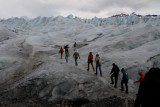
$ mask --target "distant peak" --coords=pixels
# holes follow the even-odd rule
[[[73,15],[71,14],[67,16],[67,18],[72,19],[73,19]]]
[[[132,14],[125,14],[123,13],[111,16],[110,18],[115,17],[122,17],[129,16],[133,16],[142,17],[142,15],[139,15],[134,12],[130,13]]]
[[[26,16],[23,16],[21,17],[19,17],[24,19],[27,20],[31,19]]]
[[[136,15],[136,13],[134,12],[132,12],[131,15]]]
[[[122,13],[120,14],[119,14],[111,16],[112,17],[124,16],[129,16],[126,14]]]

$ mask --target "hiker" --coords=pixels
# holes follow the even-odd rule
[[[125,84],[126,91],[124,92],[128,93],[128,75],[124,68],[121,69],[122,74],[121,87],[121,89],[119,90],[124,91],[124,89],[123,84]]]
[[[68,62],[69,52],[68,48],[70,47],[67,45],[65,47],[64,45],[65,53],[65,57],[67,64]]]
[[[65,51],[65,58],[67,63],[68,63],[69,53],[69,51]]]
[[[62,59],[64,51],[65,50],[61,47],[59,51],[59,52],[61,55],[61,59]]]
[[[65,52],[68,51],[69,46],[67,44],[65,47],[64,45]]]
[[[96,71],[95,75],[97,75],[97,71],[99,67],[100,75],[101,76],[102,76],[101,67],[100,57],[99,54],[96,54],[95,60],[96,64]]]
[[[141,81],[138,92],[136,99],[134,103],[134,107],[160,107],[159,96],[160,98],[160,68],[151,68],[146,74],[143,81]]]
[[[77,59],[79,58],[80,60],[80,56],[78,52],[79,51],[75,51],[73,55],[73,57],[75,60],[75,65],[78,66]]]
[[[89,67],[90,63],[93,69],[94,72],[95,70],[94,71],[93,60],[93,56],[92,52],[89,52],[88,59],[88,67],[87,71],[89,71]]]
[[[112,65],[113,67],[110,73],[111,77],[111,83],[109,84],[114,84],[115,82],[115,88],[117,88],[117,83],[119,72],[120,71],[118,66],[114,63]],[[114,81],[113,79],[114,77]]]
[[[138,71],[138,73],[140,77],[137,81],[133,82],[135,83],[139,83],[142,82],[144,78],[144,74],[140,71]]]
[[[75,41],[74,46],[74,52],[76,49],[76,45],[77,45]]]
[[[140,71],[138,71],[138,75],[141,77],[133,83],[140,83],[144,80],[144,74]],[[138,101],[140,100],[137,100],[136,103],[140,103]],[[136,95],[138,95],[137,93]],[[139,85],[140,85],[141,84],[139,84]]]

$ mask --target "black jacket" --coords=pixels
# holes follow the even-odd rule
[[[113,65],[113,67],[110,73],[111,74],[117,76],[119,75],[119,71],[120,71],[118,66],[117,65]]]

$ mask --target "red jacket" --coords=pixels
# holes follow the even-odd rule
[[[62,47],[59,51],[59,53],[63,53],[64,51]]]
[[[92,52],[89,52],[88,59],[89,60],[93,60],[93,56]]]
[[[143,73],[139,71],[138,73],[140,77],[139,80],[135,81],[135,83],[142,82],[144,79],[144,74]]]

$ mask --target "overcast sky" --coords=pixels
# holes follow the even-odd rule
[[[73,16],[77,16],[83,18],[91,18],[96,16],[99,17],[109,17],[113,15],[123,13],[130,14],[133,12],[137,12],[135,13],[143,15],[150,14],[155,14],[160,15],[160,0],[0,0],[0,18],[5,18],[16,17],[27,16],[33,18],[39,16],[48,16],[46,17],[52,16],[56,16],[60,15],[62,16],[66,16],[70,14],[73,14]]]

